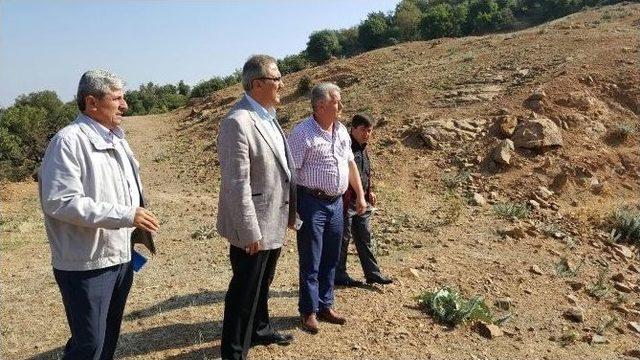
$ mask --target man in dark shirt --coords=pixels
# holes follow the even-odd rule
[[[350,186],[344,196],[345,215],[343,237],[340,257],[335,277],[335,285],[350,286],[360,286],[362,282],[351,278],[346,271],[347,250],[351,237],[353,238],[367,284],[388,284],[393,281],[382,274],[372,251],[370,217],[376,201],[375,193],[371,189],[371,167],[366,147],[372,132],[375,122],[369,115],[360,113],[351,118],[351,134],[352,150],[355,162],[358,168],[367,203],[367,211],[359,216],[355,211],[355,192]]]

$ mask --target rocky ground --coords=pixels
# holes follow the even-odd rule
[[[409,43],[382,49],[287,76],[279,118],[287,130],[309,113],[308,97],[297,85],[304,76],[314,82],[331,80],[342,86],[346,120],[357,111],[368,111],[380,120],[371,146],[379,204],[374,225],[380,264],[395,281],[392,285],[337,290],[337,308],[349,318],[345,327],[323,324],[319,335],[308,335],[297,328],[297,252],[290,232],[272,290],[271,310],[277,328],[293,333],[296,339],[289,347],[253,347],[251,358],[286,359],[585,359],[639,358],[640,302],[638,250],[635,246],[611,241],[612,213],[624,205],[637,212],[640,201],[638,131],[640,108],[639,35],[640,5],[620,4],[575,14],[538,27],[507,34]],[[237,85],[171,114],[126,119],[129,140],[141,163],[150,206],[163,222],[158,240],[159,254],[135,277],[117,358],[164,359],[209,359],[218,357],[224,295],[230,276],[226,243],[216,235],[214,226],[219,182],[214,143],[219,121],[240,93]],[[68,334],[61,302],[52,274],[34,183],[2,184],[2,359],[56,359]],[[480,294],[500,322],[497,327],[482,329],[470,323],[453,328],[440,325],[420,309],[415,298],[424,291],[444,286],[456,287],[465,298]],[[355,255],[349,257],[350,273],[362,277]]]

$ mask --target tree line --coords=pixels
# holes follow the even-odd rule
[[[372,12],[357,26],[339,30],[326,29],[310,34],[306,48],[298,54],[290,55],[278,60],[278,66],[283,75],[298,71],[337,58],[349,57],[371,50],[408,41],[427,40],[443,37],[456,37],[508,30],[533,25],[570,14],[589,6],[597,6],[621,2],[621,0],[402,0],[391,13]],[[0,179],[20,180],[33,173],[39,164],[49,140],[57,130],[69,123],[78,112],[75,100],[64,104],[53,91],[46,90],[17,97],[13,105],[5,109],[0,108]],[[138,89],[126,91],[125,98],[129,106],[128,115],[140,115],[162,113],[184,106],[192,98],[201,98],[240,81],[242,71],[236,70],[232,74],[222,77],[217,76],[198,83],[192,88],[181,80],[176,84],[157,85],[151,82],[140,85]]]
[[[372,12],[357,26],[339,30],[324,29],[310,34],[305,49],[298,54],[290,55],[278,60],[278,67],[283,75],[299,71],[311,66],[317,65],[334,58],[346,58],[371,50],[408,41],[429,40],[444,37],[457,37],[509,30],[519,27],[530,26],[573,13],[587,7],[615,3],[621,0],[402,0],[393,11],[387,14],[380,12]],[[241,73],[239,69],[227,77],[215,77],[197,84],[190,92],[188,88],[170,85],[161,86],[141,85],[139,90],[128,91],[126,96],[131,108],[131,114],[138,115],[163,112],[185,105],[189,98],[205,97],[221,89],[239,82]]]
[[[619,0],[402,0],[392,13],[372,12],[358,25],[347,29],[335,30],[326,29],[310,34],[306,49],[299,54],[285,58],[288,63],[303,64],[319,64],[332,58],[349,57],[367,51],[408,41],[429,40],[444,37],[457,37],[509,30],[519,27],[530,26],[567,15],[589,6],[603,5],[620,2]],[[291,69],[285,66],[284,73]],[[293,71],[300,70],[293,65]]]

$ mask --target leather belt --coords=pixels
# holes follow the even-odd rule
[[[320,189],[313,189],[298,185],[298,189],[299,189],[308,194],[312,196],[321,200],[332,202],[337,200],[343,196],[341,195],[330,195],[328,194],[324,191]]]

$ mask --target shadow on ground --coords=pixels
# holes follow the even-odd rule
[[[116,358],[139,356],[156,352],[190,347],[213,342],[220,339],[222,326],[222,320],[192,324],[172,324],[130,333],[125,333],[120,336]],[[208,347],[208,348],[189,351],[167,358],[169,359],[186,359],[219,358],[220,354],[219,346]],[[295,328],[298,322],[298,316],[289,316],[287,317],[275,317],[271,319],[275,329],[286,331]],[[63,346],[30,358],[27,360],[56,360],[62,358]]]
[[[172,297],[152,306],[148,308],[131,312],[124,317],[125,322],[152,316],[160,313],[193,306],[205,306],[223,302],[227,291],[204,291],[202,292]],[[272,290],[270,293],[270,298],[291,297],[298,297],[298,291],[281,290]]]

